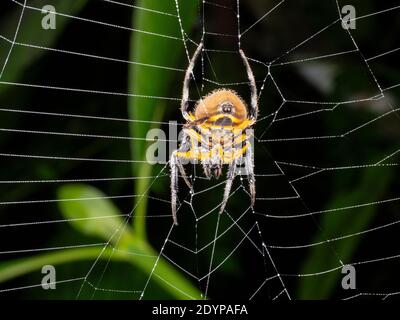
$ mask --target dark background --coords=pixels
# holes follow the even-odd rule
[[[398,198],[398,155],[388,158],[380,166],[374,165],[398,150],[400,117],[396,111],[399,93],[398,51],[365,62],[370,58],[398,47],[399,9],[393,10],[359,19],[351,35],[337,22],[314,37],[310,37],[339,18],[335,1],[291,1],[284,3],[243,35],[241,46],[251,60],[261,94],[259,120],[255,126],[255,170],[257,174],[257,201],[253,212],[249,207],[246,180],[237,179],[232,190],[239,189],[229,200],[227,210],[235,221],[246,211],[236,226],[226,213],[219,219],[218,235],[229,229],[216,243],[215,250],[210,246],[197,255],[172,244],[167,245],[163,253],[176,264],[199,277],[209,272],[210,259],[213,254],[213,267],[222,264],[211,276],[210,281],[190,281],[211,298],[249,298],[261,286],[254,299],[267,300],[276,297],[284,288],[277,274],[283,274],[282,280],[291,298],[310,299],[344,298],[359,293],[392,293],[399,289],[397,252],[398,204],[395,200],[374,204],[379,201]],[[109,118],[182,122],[178,100],[162,101],[160,116],[143,114],[134,118],[128,111],[129,75],[131,64],[15,45],[0,83],[0,166],[0,209],[0,265],[1,290],[39,284],[41,279],[40,269],[9,278],[3,268],[24,265],[25,259],[44,252],[9,252],[24,250],[102,243],[104,239],[83,233],[71,223],[25,224],[31,222],[62,220],[66,218],[57,202],[28,204],[14,202],[57,198],[57,191],[64,183],[15,183],[20,180],[89,179],[141,176],[134,164],[123,162],[79,161],[12,157],[4,154],[42,155],[94,159],[142,159],[144,154],[135,154],[134,140],[96,138],[8,131],[4,129],[78,133],[128,137],[135,131],[131,122],[15,112],[19,110],[81,115]],[[205,37],[204,80],[200,61],[192,89],[193,100],[217,87],[213,82],[230,85],[247,100],[249,92],[246,82],[246,75],[237,53],[236,1],[220,0],[204,6]],[[133,31],[60,16],[62,24],[51,44],[39,24],[36,29],[26,23],[31,15],[40,21],[41,13],[27,8],[16,41],[129,61]],[[174,229],[169,239],[188,248],[201,247],[213,240],[218,217],[216,209],[196,224],[192,214],[203,216],[221,202],[223,189],[221,185],[192,197],[194,212],[185,201],[179,213],[180,226]],[[90,276],[91,283],[108,290],[95,290],[86,284],[80,298],[138,299],[138,295],[114,290],[141,290],[149,275],[130,263],[99,261]],[[158,252],[171,228],[169,178],[167,168],[154,182],[149,193],[146,222],[148,240]],[[72,15],[113,25],[132,27],[138,22],[131,17],[138,9],[101,1],[88,1]],[[55,291],[35,288],[2,292],[3,297],[32,298],[75,298],[82,281],[58,284]],[[240,22],[242,32],[279,3],[279,1],[240,1]],[[0,34],[10,40],[14,36],[21,8],[13,1],[2,1],[0,13]],[[88,182],[109,196],[137,195],[137,179]],[[147,81],[148,91],[134,93],[179,98],[183,72],[166,71],[160,75],[169,90],[165,93]],[[57,280],[78,278],[87,273],[95,259],[90,258],[57,265]],[[357,289],[349,293],[341,288],[340,264],[364,262],[385,257],[392,258],[376,262],[357,264]],[[353,3],[359,17],[396,7],[399,1],[339,1],[340,6]],[[197,43],[202,36],[203,10],[199,3],[195,20],[185,32]],[[174,68],[185,69],[188,61],[181,41],[161,39],[180,52]],[[176,298],[152,280],[144,298]],[[134,198],[112,199],[121,214],[128,215],[135,206]],[[15,83],[20,83],[101,91],[96,93],[22,86]],[[222,181],[208,181],[198,178],[194,184],[196,193]],[[0,38],[0,68],[9,51],[11,44]],[[300,246],[320,241],[324,243],[310,247],[277,249],[268,246]],[[188,191],[182,183],[180,199],[190,201]],[[157,175],[164,166],[155,165],[149,175]],[[177,18],[170,18],[176,24],[175,37],[181,37]],[[201,167],[187,167],[198,176],[202,176]],[[156,1],[142,1],[142,5],[157,8]],[[33,6],[42,8],[44,1],[26,1]],[[267,78],[268,64],[278,58],[270,67],[273,79]],[[186,41],[191,55],[196,44]],[[335,268],[339,270],[318,275],[314,273]],[[281,217],[312,213],[295,219]],[[170,0],[169,12],[174,13],[175,3]],[[299,178],[323,169],[320,173],[295,181]],[[301,197],[296,199],[276,199],[296,196],[296,190]],[[306,40],[302,45],[287,54],[284,53]],[[352,234],[341,240],[325,241]],[[267,277],[276,277],[262,286]],[[158,14],[153,16],[156,30]],[[161,55],[173,55],[166,49]],[[288,138],[325,137],[309,139]]]

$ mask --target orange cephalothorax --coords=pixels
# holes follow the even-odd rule
[[[237,124],[247,119],[247,106],[234,90],[230,90],[224,89],[220,89],[212,92],[205,97],[199,100],[195,107],[194,116],[197,121],[203,119],[207,121],[213,122],[224,121],[230,122],[228,120],[233,118]]]

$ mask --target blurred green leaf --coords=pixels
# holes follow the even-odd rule
[[[370,205],[347,210],[349,212],[331,212],[325,213],[319,223],[321,230],[315,237],[311,243],[316,243],[321,242],[338,237],[338,229],[343,236],[357,233],[367,229],[374,218],[378,208],[379,207]],[[382,199],[389,185],[393,178],[393,170],[388,168],[381,170],[375,168],[365,170],[358,185],[354,189],[341,191],[329,204],[326,208],[339,208],[346,207],[352,204],[370,203]],[[327,265],[334,266],[339,264],[339,259],[345,263],[351,263],[352,258],[362,238],[358,237],[351,237],[344,240],[335,241],[324,245],[320,245],[312,247],[301,270],[300,274],[308,274],[318,272],[325,270]],[[341,271],[336,271],[314,277],[301,277],[299,284],[298,299],[327,299],[332,296],[333,292],[340,284]],[[331,246],[330,250],[327,246]]]
[[[55,266],[60,264],[95,259],[99,257],[102,259],[111,259],[114,261],[129,261],[129,256],[120,253],[114,254],[111,249],[106,249],[100,257],[100,254],[103,248],[101,247],[96,247],[92,248],[84,248],[70,249],[41,254],[25,258],[6,261],[0,264],[0,283],[22,276],[41,269],[44,265],[53,265]]]
[[[128,223],[121,218],[118,210],[112,202],[108,199],[104,199],[105,195],[94,187],[82,184],[72,184],[61,187],[58,192],[59,200],[68,199],[66,202],[60,201],[60,208],[62,213],[70,222],[72,226],[82,233],[91,236],[97,236],[112,244],[116,251],[120,253],[116,259],[121,259],[120,254],[130,255],[129,262],[138,267],[148,275],[152,275],[156,263],[157,265],[157,277],[152,278],[168,292],[173,296],[179,299],[186,299],[189,297],[200,297],[199,291],[179,272],[161,257],[158,257],[158,253],[143,239],[136,237],[132,229],[126,227]],[[70,199],[91,199],[86,201],[70,201]],[[177,292],[176,288],[180,288],[181,292]],[[168,284],[173,283],[174,287]]]
[[[61,186],[58,192],[58,199],[67,201],[60,201],[60,208],[62,213],[76,230],[86,235],[97,237],[110,242],[115,250],[101,246],[94,248],[80,248],[64,250],[5,262],[0,264],[0,283],[40,269],[47,264],[55,265],[77,261],[103,259],[107,260],[128,262],[141,270],[162,288],[172,297],[179,299],[200,298],[201,294],[197,288],[153,249],[147,242],[135,237],[131,228],[124,228],[126,222],[120,218],[118,210],[110,200],[103,198],[104,194],[95,188],[87,185],[79,184]],[[75,198],[80,201],[69,201]],[[123,233],[115,234],[118,230]],[[156,271],[157,276],[152,273]],[[79,200],[83,198],[89,200]]]
[[[64,216],[68,219],[75,229],[88,236],[94,236],[106,240],[112,239],[114,243],[118,240],[118,245],[122,246],[126,243],[133,242],[133,237],[129,232],[130,228],[123,228],[124,222],[120,217],[118,208],[110,201],[103,198],[107,196],[97,189],[88,185],[82,184],[69,184],[61,187],[58,191],[58,199],[65,200],[69,200],[64,202],[59,203],[60,209]],[[68,201],[71,199],[76,199],[79,201]],[[120,233],[116,234],[116,230],[120,230]],[[78,199],[88,199],[82,201]]]
[[[135,10],[133,17],[134,28],[168,36],[167,37],[157,36],[136,32],[132,32],[130,60],[162,67],[148,67],[132,64],[129,69],[129,91],[140,95],[164,97],[170,96],[169,89],[177,75],[176,70],[167,70],[163,67],[176,68],[185,51],[180,27],[178,23],[175,1],[142,0],[137,2],[138,6],[149,8],[172,14],[170,15],[162,15],[142,10]],[[130,97],[128,103],[129,118],[150,121],[159,121],[163,118],[166,106],[166,101],[162,99],[134,97]],[[134,225],[137,237],[145,238],[145,229],[147,205],[146,193],[148,193],[151,180],[147,179],[137,179],[135,186],[135,194],[145,196],[138,198],[136,203]],[[189,33],[196,19],[198,8],[197,1],[179,1],[179,8],[184,30]],[[135,141],[131,143],[132,159],[145,161],[147,141]],[[135,122],[130,125],[131,136],[144,138],[153,125],[148,123],[139,123]],[[145,163],[140,164],[134,163],[133,168],[134,176],[148,176],[152,174],[153,169],[152,165]],[[178,102],[175,103],[178,109]]]

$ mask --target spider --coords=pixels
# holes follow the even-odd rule
[[[228,165],[227,178],[222,203],[219,210],[220,214],[224,212],[234,179],[236,175],[236,169],[243,160],[244,162],[248,177],[251,200],[251,204],[254,205],[256,191],[255,187],[254,164],[253,151],[246,131],[257,121],[258,107],[258,99],[255,79],[247,58],[241,48],[239,52],[247,72],[251,91],[251,106],[249,110],[243,100],[235,91],[226,89],[215,90],[197,101],[193,113],[188,111],[189,105],[189,88],[190,80],[197,59],[203,48],[203,42],[201,41],[192,57],[185,74],[183,85],[183,93],[181,103],[181,112],[186,123],[183,127],[183,137],[179,148],[173,152],[170,159],[171,177],[171,199],[173,222],[177,225],[177,213],[178,173],[182,176],[188,187],[192,190],[192,186],[185,172],[183,164],[188,161],[201,162],[205,175],[208,179],[220,177],[223,165]]]

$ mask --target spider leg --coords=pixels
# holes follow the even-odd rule
[[[222,214],[225,209],[230,193],[234,178],[235,178],[236,174],[236,161],[233,161],[229,166],[228,172],[227,175],[227,181],[225,187],[223,199],[220,209],[219,213]]]
[[[211,175],[210,164],[206,163],[203,164],[204,173],[206,177],[206,178],[210,180],[211,179]]]
[[[257,88],[255,79],[254,75],[247,58],[245,54],[241,48],[239,51],[244,64],[246,68],[247,73],[250,85],[251,93],[251,104],[250,117],[253,119],[257,119],[258,113],[258,101]]]
[[[177,167],[179,170],[179,172],[184,180],[187,186],[191,189],[192,189],[192,185],[188,178],[185,170],[181,162],[180,161],[176,151],[174,151],[171,157],[171,166],[173,162]]]
[[[171,173],[171,186],[170,184],[171,190],[171,203],[173,220],[175,225],[178,225],[176,211],[177,213],[177,203],[178,183],[178,170],[176,162],[177,160],[176,155],[172,154],[170,163]]]
[[[172,154],[170,159],[171,177],[171,203],[173,219],[175,225],[178,225],[177,218],[177,208],[178,180],[179,176],[177,175],[179,171],[185,182],[190,189],[192,189],[192,185],[189,180],[187,176],[183,166],[177,154],[178,150],[175,150]],[[190,147],[189,141],[187,136],[184,136],[182,144],[179,149],[179,151],[188,151]]]
[[[189,120],[188,112],[189,102],[189,91],[190,81],[196,61],[203,47],[203,40],[201,40],[193,56],[190,61],[189,65],[186,71],[184,80],[183,85],[183,90],[181,104],[181,110],[183,117],[187,120]]]
[[[245,162],[245,166],[248,177],[249,185],[251,200],[251,205],[254,206],[256,197],[255,175],[254,172],[254,161],[253,152],[251,144],[248,144],[248,147],[246,151]]]

